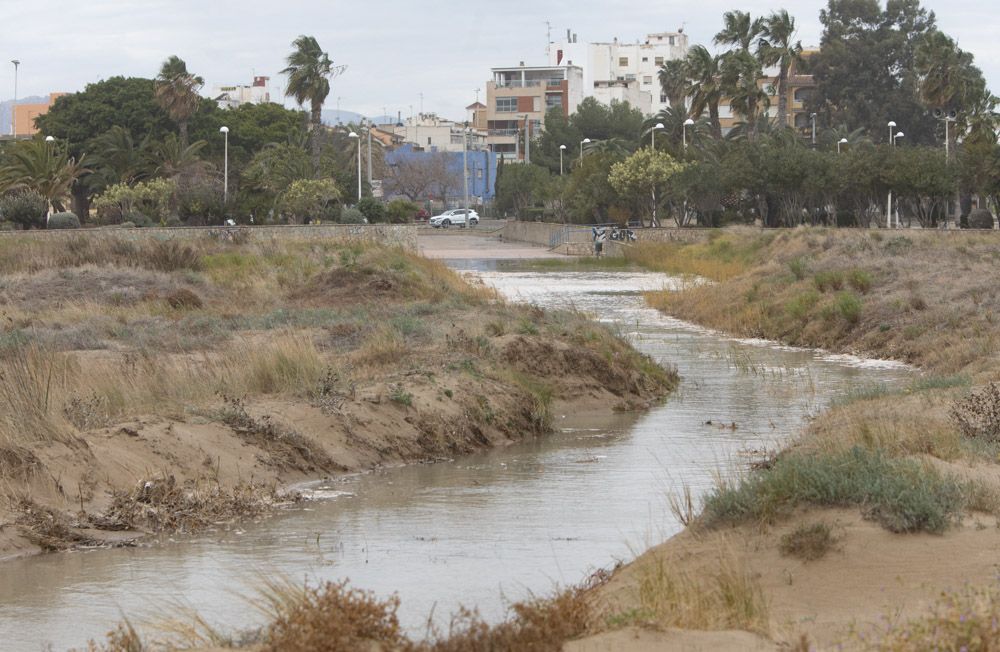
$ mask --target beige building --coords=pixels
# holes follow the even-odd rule
[[[466,148],[482,148],[486,141],[486,131],[475,128],[471,120],[469,124],[442,118],[433,113],[422,113],[394,125],[383,127],[390,129],[401,142],[414,144],[418,149],[426,151],[436,151],[459,152],[463,151],[463,132],[467,129],[472,129],[467,133]]]
[[[806,106],[810,96],[815,90],[815,83],[812,75],[800,74],[794,65],[789,71],[787,89],[787,102],[789,118],[788,124],[794,127],[805,136],[811,135],[812,125],[809,112]],[[768,94],[770,104],[767,115],[771,118],[776,118],[778,114],[777,76],[767,76],[758,81],[758,86]],[[729,131],[745,119],[732,111],[727,97],[720,102],[719,109],[720,123],[724,134]],[[803,53],[803,57],[807,57],[819,50],[808,50]]]
[[[35,125],[35,119],[40,116],[46,114],[54,103],[56,99],[67,93],[51,93],[47,103],[31,104],[17,104],[13,106],[14,116],[14,121],[17,133],[13,135],[20,138],[33,136],[39,132]]]
[[[540,134],[543,127],[545,113],[552,108],[560,109],[567,116],[574,112],[584,96],[582,67],[569,65],[535,67],[522,65],[514,67],[492,69],[493,79],[487,83],[487,100],[484,112],[487,130],[486,142],[490,150],[512,160],[525,160],[524,135],[533,138]]]

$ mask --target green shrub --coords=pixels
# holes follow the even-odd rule
[[[137,227],[149,227],[155,225],[152,219],[141,212],[133,211],[123,215],[124,220],[132,223]]]
[[[860,320],[862,308],[862,304],[859,298],[848,290],[837,294],[835,305],[838,312],[848,323],[857,324]]]
[[[873,285],[873,279],[870,273],[864,270],[854,269],[849,272],[847,277],[848,283],[853,289],[864,294],[870,291]]]
[[[844,281],[843,273],[839,271],[828,271],[826,272],[820,272],[814,275],[814,282],[818,291],[825,292],[832,290],[840,291],[843,287]]]
[[[31,228],[44,228],[48,205],[47,199],[34,190],[19,190],[0,197],[0,216],[6,221],[17,223],[26,229]]]
[[[357,209],[362,213],[369,223],[380,223],[386,221],[386,207],[378,200],[371,197],[365,197],[358,202]]]
[[[408,200],[400,199],[392,200],[387,206],[386,211],[387,220],[391,223],[409,223],[413,221],[413,217],[419,210],[419,206],[415,203]]]
[[[361,211],[354,207],[343,208],[340,214],[339,223],[344,224],[363,224],[365,220],[365,217]]]
[[[847,452],[820,454],[792,453],[779,457],[769,469],[757,471],[736,485],[720,485],[706,499],[704,513],[707,525],[737,524],[748,521],[770,522],[803,505],[826,507],[861,506],[865,516],[893,532],[942,532],[961,515],[964,494],[962,486],[952,478],[944,476],[933,468],[908,459],[892,459],[879,452],[855,447]]]
[[[169,227],[178,227],[183,226],[183,222],[179,217],[175,215],[170,215],[164,222],[164,226]]]
[[[52,215],[49,219],[47,227],[49,229],[75,229],[80,227],[80,222],[77,216],[71,212],[60,212]]]
[[[789,301],[785,306],[785,311],[791,318],[801,320],[806,319],[814,306],[818,303],[820,296],[818,292],[810,289],[798,295]]]

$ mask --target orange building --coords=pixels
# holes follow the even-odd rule
[[[47,113],[49,109],[58,97],[65,95],[67,93],[50,93],[48,102],[43,104],[16,104],[14,107],[14,122],[16,125],[16,132],[15,137],[28,137],[33,136],[38,133],[35,123],[36,118]]]

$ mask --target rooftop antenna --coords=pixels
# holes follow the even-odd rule
[[[686,25],[686,21],[683,21],[681,26],[678,30],[678,33],[682,34],[684,33],[684,29]]]
[[[480,90],[478,87],[476,90],[475,88],[476,100],[476,104],[480,103],[479,102],[479,96]]]

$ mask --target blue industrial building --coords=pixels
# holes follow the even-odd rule
[[[448,190],[448,197],[441,197],[439,188],[430,189],[428,196],[421,201],[443,201],[446,207],[458,207],[464,202],[463,167],[463,152],[443,152],[434,148],[427,150],[416,148],[413,144],[407,143],[385,154],[385,163],[391,168],[403,160],[418,159],[444,155],[448,160],[448,169],[456,175],[457,183]],[[482,205],[490,202],[494,199],[498,157],[496,153],[483,150],[470,150],[464,154],[467,163],[469,190],[469,201],[472,206]]]

